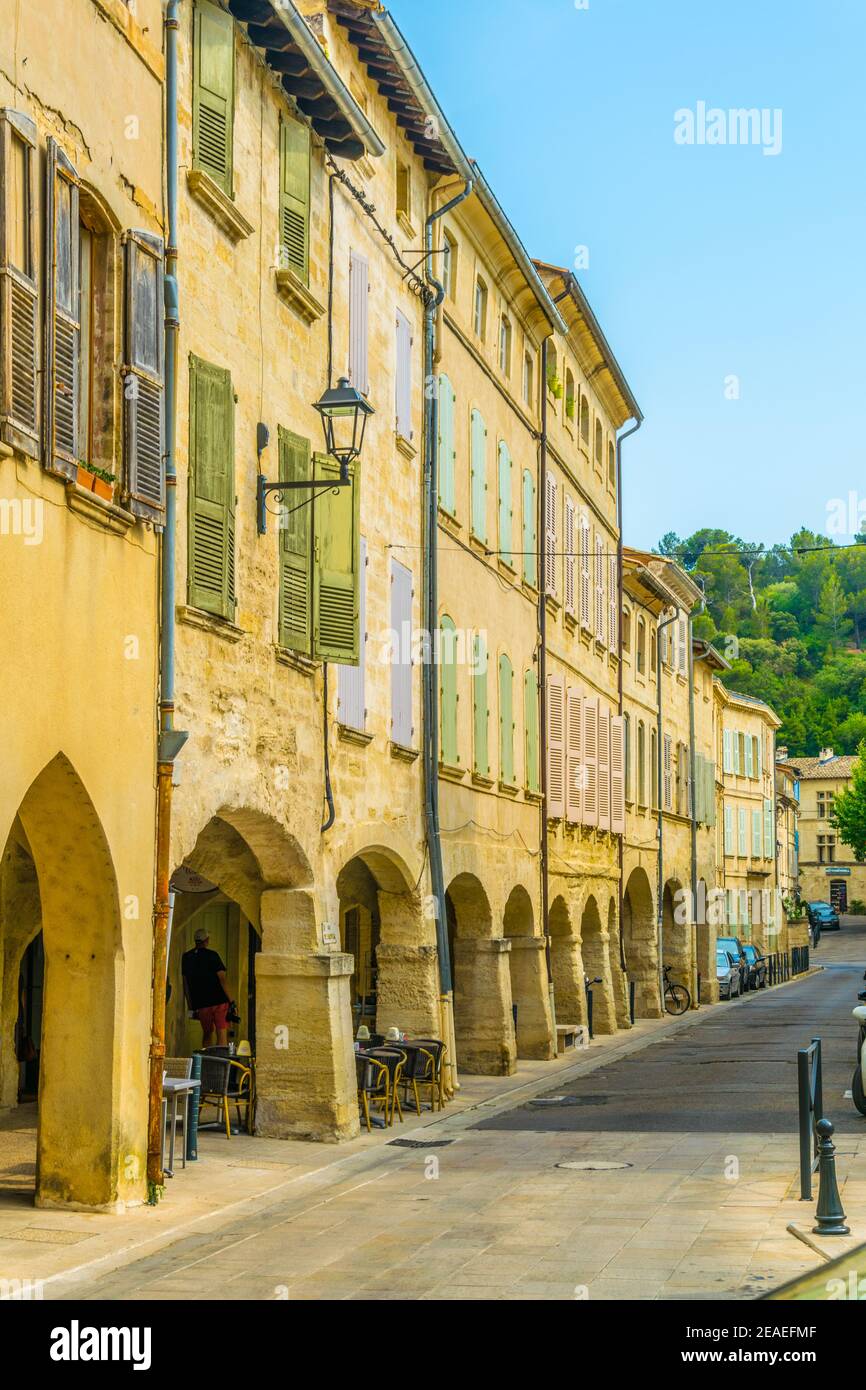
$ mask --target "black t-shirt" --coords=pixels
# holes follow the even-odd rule
[[[218,972],[225,972],[226,968],[218,953],[206,948],[195,948],[182,955],[182,973],[187,983],[192,1009],[197,1010],[203,1008],[228,1002],[228,998],[218,978]]]

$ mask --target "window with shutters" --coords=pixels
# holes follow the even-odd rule
[[[752,858],[757,859],[762,858],[762,812],[757,809],[752,809]]]
[[[358,604],[359,624],[358,659],[356,664],[337,663],[337,721],[346,728],[365,733],[367,724],[366,693],[366,651],[367,643],[366,620],[366,576],[367,558],[365,537],[359,538],[358,584]]]
[[[744,740],[744,773],[747,778],[753,779],[755,774],[754,769],[754,746],[753,739],[747,735]]]
[[[631,648],[631,610],[624,606],[622,610],[622,644],[624,652],[630,652]]]
[[[513,541],[513,509],[512,460],[507,445],[501,440],[498,452],[498,539],[499,557],[508,567],[514,568]]]
[[[313,534],[312,601],[313,611],[312,654],[314,658],[349,665],[358,665],[360,660],[360,573],[359,492],[355,465],[349,465],[350,485],[322,489],[317,492],[313,505]],[[341,466],[332,457],[318,454],[314,456],[314,477],[338,483]]]
[[[564,733],[565,765],[565,811],[568,822],[572,824],[582,823],[584,816],[585,766],[583,756],[583,736],[584,702],[580,692],[571,686],[565,691],[565,722]]]
[[[44,379],[46,434],[44,441],[44,460],[47,468],[69,478],[75,478],[80,454],[79,406],[81,395],[79,381],[81,351],[80,347],[79,246],[79,180],[76,170],[54,139],[49,137],[47,148],[47,259],[48,263],[45,338],[45,375]]]
[[[489,738],[489,682],[487,641],[484,632],[475,634],[473,645],[472,695],[473,699],[473,772],[483,778],[488,778],[490,773]]]
[[[738,846],[737,851],[739,857],[747,857],[748,852],[747,835],[747,810],[741,806],[738,810]]]
[[[439,506],[452,517],[456,517],[456,459],[455,426],[456,397],[449,378],[443,374],[438,377],[438,458],[437,463],[439,498]]]
[[[557,498],[558,488],[556,480],[548,473],[546,477],[545,516],[545,592],[553,599],[558,598],[557,573],[558,530],[557,507]]]
[[[499,343],[499,364],[500,370],[505,377],[510,377],[511,373],[512,329],[510,321],[507,315],[503,314],[500,320]]]
[[[576,542],[575,535],[576,508],[572,499],[566,495],[565,501],[564,522],[565,527],[564,548],[564,602],[565,610],[571,617],[575,615],[576,554],[575,549]]]
[[[637,624],[636,667],[637,674],[645,674],[646,668],[646,625],[644,619],[639,617]]]
[[[734,856],[735,851],[734,842],[734,815],[733,808],[729,805],[725,805],[724,810],[724,852],[726,856]]]
[[[193,167],[208,175],[229,198],[233,193],[234,24],[232,16],[209,0],[196,0],[194,9],[193,98]]]
[[[366,396],[369,392],[368,362],[369,346],[369,271],[367,258],[352,250],[350,257],[349,318],[349,357],[348,368],[350,381],[360,393]]]
[[[522,517],[523,579],[526,584],[535,588],[538,582],[537,529],[537,513],[535,480],[530,470],[524,469],[522,479]]]
[[[580,544],[580,621],[583,629],[589,630],[591,625],[591,619],[590,530],[589,520],[582,513],[579,520]]]
[[[583,773],[582,778],[583,794],[582,823],[596,827],[599,823],[599,704],[598,698],[587,698],[583,700],[582,743]]]
[[[756,779],[760,779],[762,774],[761,765],[761,740],[756,736],[752,736],[752,760],[751,758],[752,771],[751,775]]]
[[[471,487],[471,532],[474,537],[486,544],[487,538],[487,479],[486,475],[487,429],[483,418],[477,409],[473,409],[470,418],[470,465]]]
[[[574,422],[576,411],[575,380],[571,369],[567,367],[566,371],[565,394],[565,414],[567,421]]]
[[[460,765],[458,738],[457,639],[456,629],[453,620],[447,615],[443,615],[440,624],[440,648],[439,653],[440,675],[440,760],[446,766],[456,768]]]
[[[447,297],[453,301],[457,298],[457,285],[458,251],[456,239],[449,230],[445,229],[443,236],[443,270],[442,281]]]
[[[279,226],[280,268],[290,270],[305,284],[309,283],[310,194],[310,157],[311,143],[310,130],[304,123],[282,114],[280,124],[280,179]]]
[[[235,610],[235,575],[234,393],[229,371],[190,355],[190,402],[188,584],[190,606],[233,621]]]
[[[590,435],[590,415],[588,399],[586,395],[582,395],[580,405],[580,433],[582,442],[588,447]]]
[[[651,805],[653,810],[659,810],[659,774],[658,741],[656,728],[652,728],[650,732],[650,772],[651,794]]]
[[[286,494],[290,501],[281,508],[279,526],[279,646],[309,656],[312,651],[312,507],[291,501],[304,498],[303,492],[293,491]],[[286,430],[280,426],[278,430],[279,477],[287,481],[302,482],[312,478],[311,449],[309,441]]]
[[[612,715],[610,721],[610,828],[612,834],[621,835],[625,833],[625,728],[623,716]]]
[[[535,405],[534,372],[534,361],[533,356],[530,351],[526,351],[524,355],[523,368],[523,399],[525,404],[532,409]]]
[[[631,803],[633,799],[632,770],[632,749],[631,716],[626,712],[623,716],[623,755],[624,777],[624,795],[626,803]]]
[[[608,446],[608,484],[610,489],[616,491],[616,461],[615,448],[613,442],[609,441]]]
[[[35,124],[25,114],[0,109],[0,374],[0,438],[10,445],[15,444],[32,457],[38,454],[40,433],[38,271],[38,235],[35,209],[38,155]]]
[[[656,679],[657,673],[657,654],[658,650],[657,645],[658,640],[655,625],[650,628],[650,645],[649,668],[649,675],[650,679]]]
[[[500,783],[508,788],[516,785],[514,759],[514,736],[515,728],[513,694],[513,667],[510,659],[505,653],[499,656],[499,685]]]
[[[525,741],[524,784],[527,792],[537,794],[540,790],[539,752],[539,716],[538,683],[535,668],[524,671],[524,721]]]
[[[597,469],[601,470],[603,462],[603,428],[600,420],[596,419],[595,426],[594,458]]]
[[[562,677],[548,674],[546,693],[546,736],[545,745],[546,767],[547,814],[550,819],[560,819],[566,814],[566,692]]]
[[[665,734],[663,738],[663,809],[670,811],[673,805],[673,773],[672,750],[672,736]]]
[[[480,276],[476,278],[474,305],[474,327],[476,336],[483,342],[486,337],[488,294],[487,286]]]
[[[412,664],[413,635],[412,630],[413,586],[412,573],[397,560],[391,559],[391,593],[390,614],[392,638],[391,665],[391,739],[397,745],[407,748],[414,747]]]
[[[396,213],[398,220],[402,220],[411,226],[412,210],[411,183],[411,175],[409,166],[398,158],[396,166]]]
[[[608,562],[608,643],[611,653],[618,653],[618,644],[619,638],[617,622],[619,607],[618,561],[616,554],[609,554]]]
[[[124,489],[126,505],[137,516],[159,523],[164,519],[165,490],[163,460],[164,376],[163,351],[163,265],[164,245],[160,238],[146,232],[131,231],[125,236],[125,319],[123,381],[125,470]]]
[[[611,728],[609,711],[600,706],[598,711],[597,728],[597,777],[598,829],[609,832],[611,826]]]
[[[413,436],[412,423],[412,355],[413,343],[412,326],[406,316],[398,309],[396,316],[396,432],[399,437],[410,442]]]
[[[595,636],[598,641],[603,642],[605,634],[605,542],[603,537],[597,535],[595,545]]]
[[[775,858],[776,847],[774,829],[773,803],[771,799],[764,798],[763,830],[763,856],[766,860]]]

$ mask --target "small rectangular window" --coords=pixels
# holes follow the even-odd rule
[[[447,297],[453,301],[456,297],[457,267],[457,244],[452,235],[446,229],[444,233],[443,246],[443,266],[442,281]]]
[[[531,353],[527,351],[524,356],[523,379],[523,397],[525,404],[531,407],[533,405],[534,393],[534,365]]]
[[[483,341],[486,337],[487,308],[488,292],[484,281],[479,277],[476,281],[474,315],[474,328],[477,337]]]
[[[396,176],[396,213],[411,222],[411,186],[410,171],[408,165],[398,160]]]

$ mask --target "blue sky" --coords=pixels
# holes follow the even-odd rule
[[[860,0],[589,0],[588,10],[566,0],[387,0],[468,154],[478,161],[532,256],[572,266],[578,245],[589,247],[590,268],[577,272],[647,419],[626,449],[625,530],[631,544],[652,545],[669,529],[686,536],[702,525],[720,526],[751,540],[784,541],[802,524],[824,532],[830,500],[855,490],[866,502],[866,344],[866,198],[863,165],[866,131],[862,57],[866,43],[866,5]],[[757,107],[782,110],[782,150],[774,157],[753,146],[678,145],[674,139],[674,112],[701,102],[724,109]],[[739,400],[726,399],[726,378],[739,378]]]

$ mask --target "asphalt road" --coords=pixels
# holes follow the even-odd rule
[[[866,919],[844,919],[841,932],[824,934],[811,962],[825,968],[803,981],[747,994],[742,1001],[716,1005],[711,1016],[638,1052],[477,1126],[485,1130],[554,1132],[687,1132],[772,1133],[797,1132],[797,1052],[815,1037],[822,1039],[824,1110],[840,1133],[863,1133],[864,1120],[844,1093],[851,1087],[858,1027],[852,1016],[866,965]]]

